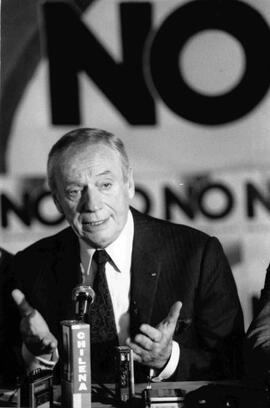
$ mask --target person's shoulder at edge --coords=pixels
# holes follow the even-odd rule
[[[36,241],[31,244],[18,252],[14,257],[15,259],[23,255],[26,256],[30,253],[36,252],[43,252],[41,251],[49,252],[56,248],[61,248],[65,244],[76,238],[75,234],[69,226],[52,235],[47,236]]]
[[[132,207],[131,206],[131,211],[135,220],[138,224],[145,225],[149,224],[149,228],[151,228],[155,225],[158,227],[164,228],[170,230],[174,230],[180,233],[185,233],[195,237],[196,235],[200,239],[208,240],[209,238],[213,238],[209,234],[201,230],[186,224],[178,223],[172,221],[159,218],[153,216],[149,214],[145,214],[139,211]]]

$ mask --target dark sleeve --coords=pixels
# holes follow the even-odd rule
[[[243,315],[234,279],[227,259],[219,242],[216,238],[209,238],[204,249],[201,261],[200,276],[195,301],[194,315],[191,323],[181,329],[174,339],[180,343],[180,360],[177,371],[174,376],[173,380],[225,379],[240,378],[242,370],[242,344],[244,336],[244,330]]]
[[[267,270],[264,287],[261,292],[261,296],[259,302],[258,312],[252,321],[247,331],[246,339],[244,348],[245,372],[247,379],[258,382],[265,382],[267,373],[270,368],[270,264]]]

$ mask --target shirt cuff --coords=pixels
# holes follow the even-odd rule
[[[159,382],[163,380],[165,380],[172,376],[176,369],[180,359],[180,348],[179,344],[175,341],[173,341],[172,344],[172,350],[170,358],[168,362],[165,367],[158,376],[155,376],[155,370],[151,368],[150,373],[151,381],[155,382]]]
[[[50,354],[48,354],[40,356],[36,356],[31,353],[27,348],[24,342],[22,345],[22,356],[25,363],[26,367],[27,374],[37,369],[49,369],[53,370],[59,358],[58,349],[56,349]]]

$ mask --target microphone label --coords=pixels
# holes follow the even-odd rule
[[[64,402],[64,406],[68,406],[72,408],[89,408],[91,405],[91,370],[90,347],[90,326],[89,324],[74,320],[68,320],[62,322],[63,345],[64,349],[63,374],[62,383],[62,401]]]

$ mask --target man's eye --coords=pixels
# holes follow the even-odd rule
[[[71,189],[73,190],[68,190],[67,193],[68,197],[73,198],[77,197],[79,195],[80,191],[79,189]]]
[[[101,188],[104,190],[107,190],[111,188],[112,187],[112,183],[110,182],[105,182],[101,184]]]

